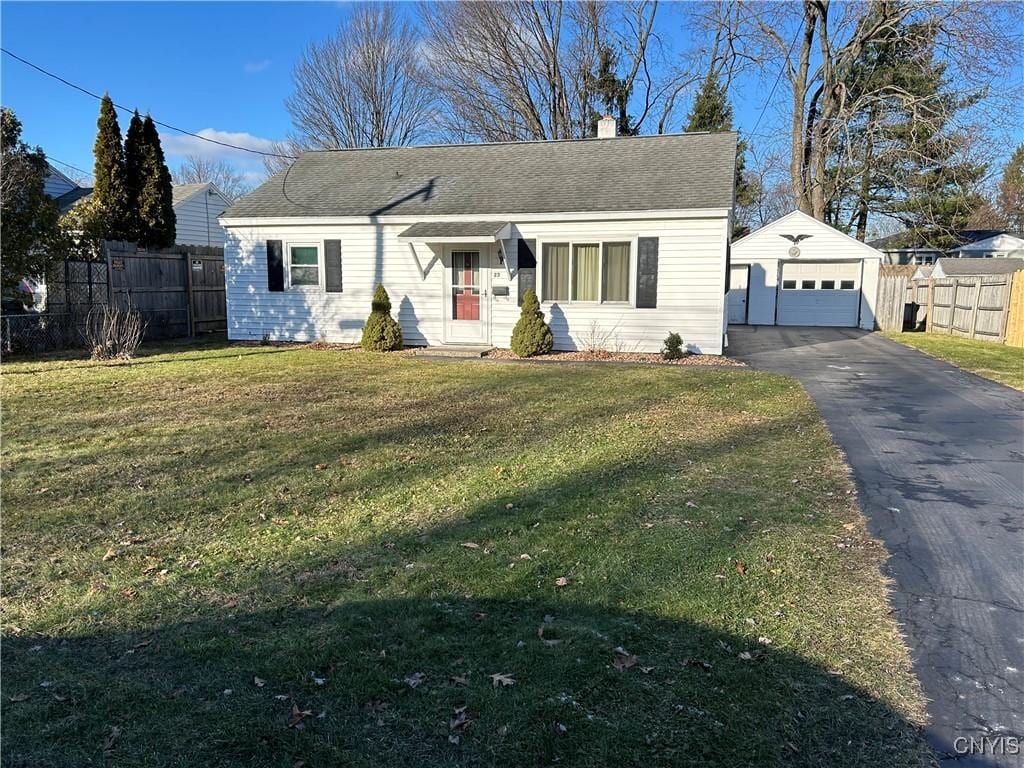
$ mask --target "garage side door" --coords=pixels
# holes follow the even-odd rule
[[[787,262],[782,265],[782,272],[779,285],[777,309],[777,324],[786,325],[855,327],[858,323],[858,314],[861,296],[860,291],[861,262]]]

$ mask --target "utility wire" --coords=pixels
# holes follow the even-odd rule
[[[758,127],[767,109],[770,104],[784,72],[789,63],[791,54],[802,31],[802,27],[798,25],[796,34],[787,51],[775,81],[772,87],[756,122],[750,133],[751,137],[755,135]]]
[[[94,176],[93,172],[85,170],[66,162],[60,160],[47,154],[46,158],[49,162],[72,169],[73,170],[85,174],[91,178]]]
[[[293,156],[282,154],[257,150],[232,144],[214,139],[153,119],[154,123],[170,130],[221,146],[264,156],[274,157],[292,160],[297,159]],[[13,53],[5,48],[0,48],[2,52],[37,71],[95,99],[102,100],[103,97],[31,62]],[[134,112],[134,110],[112,102],[114,106],[125,112]]]

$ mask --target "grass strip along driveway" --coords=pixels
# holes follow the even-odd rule
[[[960,338],[942,334],[926,333],[906,333],[890,332],[884,334],[886,337],[988,379],[996,381],[1024,392],[1024,348],[1012,347],[987,341]]]
[[[6,765],[288,766],[559,765],[845,766],[927,764],[929,756],[918,734],[923,702],[885,599],[880,546],[865,534],[844,464],[807,396],[792,379],[754,372],[609,365],[543,366],[435,362],[338,350],[215,346],[146,356],[129,366],[58,361],[3,364],[4,430],[3,760]]]

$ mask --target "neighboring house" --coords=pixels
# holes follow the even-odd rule
[[[66,193],[79,187],[79,185],[73,181],[51,163],[47,162],[47,173],[44,183],[44,193],[52,198],[57,199]]]
[[[875,301],[882,253],[818,220],[799,211],[795,211],[732,243],[728,306],[728,323],[733,324],[857,327],[872,330],[875,324]]]
[[[231,201],[210,182],[193,184],[174,185],[172,191],[176,223],[176,244],[185,245],[224,246],[226,236],[217,218],[230,206]],[[79,186],[51,166],[44,190],[55,199],[62,215],[70,210],[76,203],[91,196],[92,188]]]
[[[914,272],[911,279],[916,280],[925,280],[931,278],[934,268],[934,264],[927,265],[920,265]]]
[[[986,276],[1010,274],[1024,269],[1024,258],[977,259],[957,258],[941,258],[936,261],[930,274],[925,276],[933,278]]]
[[[907,245],[906,233],[900,233],[868,242],[869,245],[883,252],[888,264],[932,264],[938,259],[944,257],[973,258],[999,258],[1024,256],[1024,238],[1020,234],[1002,230],[964,230],[956,233],[954,237],[956,244],[951,248],[945,251],[922,245]]]
[[[384,284],[408,345],[464,344],[508,347],[525,290],[535,288],[559,350],[579,349],[599,338],[605,348],[656,352],[669,332],[680,332],[690,351],[722,353],[727,252],[732,219],[736,135],[731,133],[614,137],[614,120],[602,120],[596,139],[305,152],[294,164],[233,205],[220,219],[225,229],[229,339],[359,341],[376,283]]]
[[[218,219],[231,204],[230,200],[211,183],[173,185],[173,201],[176,218],[176,243],[186,245],[225,246],[225,234]]]

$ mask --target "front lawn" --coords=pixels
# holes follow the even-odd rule
[[[893,766],[929,764],[920,733],[922,699],[888,606],[879,567],[885,552],[865,532],[842,460],[807,396],[793,380],[755,372],[610,365],[522,365],[428,361],[350,351],[221,345],[151,354],[130,365],[29,361],[3,364],[3,764],[11,766],[357,766],[510,765]]]
[[[907,345],[983,377],[997,381],[1020,390],[1024,390],[1024,349],[986,341],[961,338],[943,334],[886,332],[885,336],[900,343]]]

